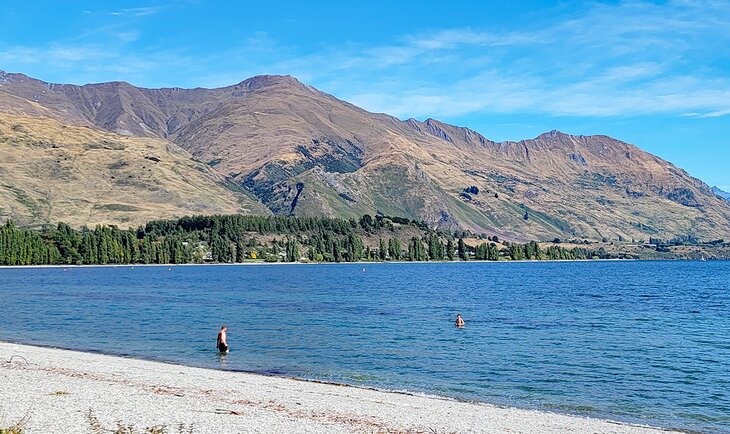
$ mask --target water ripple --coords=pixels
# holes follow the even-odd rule
[[[372,264],[364,274],[358,265],[341,265],[262,267],[212,266],[194,267],[76,268],[64,273],[61,269],[0,269],[0,301],[5,315],[0,325],[0,339],[113,353],[200,366],[292,376],[582,414],[708,432],[730,432],[730,278],[729,262],[657,262],[384,264]],[[232,353],[219,358],[213,347],[217,328],[227,322]],[[452,326],[456,312],[461,312],[468,324],[463,330]]]

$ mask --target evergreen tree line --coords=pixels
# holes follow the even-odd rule
[[[475,247],[468,246],[463,239],[424,228],[424,223],[381,216],[364,216],[360,220],[317,217],[235,216],[195,216],[172,220],[152,221],[139,228],[123,230],[113,226],[100,226],[76,230],[63,223],[36,231],[16,228],[11,221],[0,227],[0,265],[25,265],[176,264],[211,262],[228,263],[261,260],[272,262],[314,261],[318,262],[483,260],[602,259],[611,257],[602,249],[595,251],[582,248],[567,249],[556,245],[541,249],[537,241],[525,244],[505,243],[500,250],[495,242],[483,243]],[[420,229],[422,236],[411,237],[405,244],[397,237],[396,225],[408,225]],[[379,236],[377,247],[366,246],[362,238]]]
[[[59,259],[59,252],[56,246],[52,243],[46,240],[38,234],[30,231],[18,229],[13,226],[12,222],[8,222],[4,226],[0,227],[0,265],[28,265],[51,264],[57,263]]]
[[[676,246],[693,245],[719,245],[726,244],[724,239],[720,239],[708,241],[703,241],[691,235],[684,236],[679,236],[667,241],[662,239],[651,237],[649,239],[648,244],[656,245],[658,247]]]

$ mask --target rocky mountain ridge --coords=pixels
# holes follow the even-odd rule
[[[254,196],[262,205],[275,214],[318,215],[353,217],[374,212],[423,220],[432,226],[495,235],[514,240],[565,238],[601,239],[667,237],[690,234],[704,238],[730,238],[730,206],[706,185],[681,169],[630,144],[605,136],[575,136],[552,130],[533,139],[511,142],[495,142],[472,130],[431,119],[402,121],[386,114],[371,113],[304,84],[289,76],[257,76],[228,87],[213,89],[144,89],[122,82],[83,85],[50,84],[19,74],[0,73],[0,112],[31,119],[50,118],[67,125],[83,126],[134,137],[163,139],[180,146],[230,184]]]
[[[723,199],[730,200],[730,193],[723,190],[716,186],[713,186],[711,189],[712,192]]]

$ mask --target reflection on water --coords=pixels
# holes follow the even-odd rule
[[[0,339],[89,350],[224,369],[251,371],[427,393],[512,405],[548,409],[706,431],[730,431],[730,262],[612,262],[574,263],[485,263],[385,264],[358,265],[327,265],[80,268],[56,269],[0,269],[0,301],[5,315],[0,323]],[[223,356],[215,350],[216,333],[225,322],[232,353]],[[462,330],[453,326],[456,313],[461,312],[467,325]]]

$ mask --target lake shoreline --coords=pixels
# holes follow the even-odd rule
[[[197,432],[246,432],[268,427],[274,432],[502,432],[509,430],[513,432],[576,433],[582,432],[611,433],[666,433],[670,430],[571,415],[461,401],[449,398],[379,390],[325,382],[304,380],[261,374],[192,367],[184,365],[0,341],[0,377],[5,386],[0,392],[0,402],[13,404],[0,404],[6,426],[28,415],[28,432],[75,432],[88,427],[88,410],[107,427],[113,427],[116,421],[134,425],[139,429],[149,426],[192,424]]]
[[[333,262],[262,262],[224,263],[197,263],[175,264],[105,264],[83,265],[0,265],[0,269],[60,269],[95,268],[115,268],[154,267],[165,267],[169,268],[180,267],[225,266],[276,266],[299,265],[371,265],[392,264],[396,265],[411,264],[455,264],[478,263],[496,264],[517,263],[585,263],[600,262],[673,261],[697,261],[692,259],[635,259],[619,258],[617,259],[577,259],[555,260],[502,260],[498,261],[480,260],[458,261],[383,261]]]

